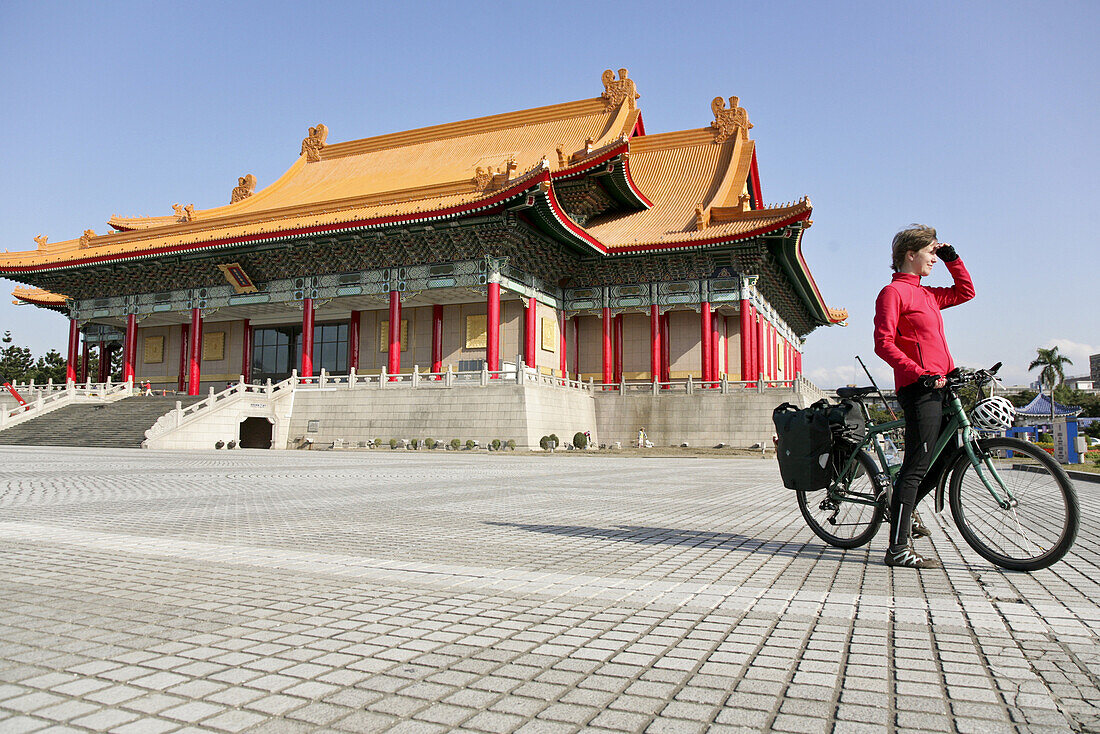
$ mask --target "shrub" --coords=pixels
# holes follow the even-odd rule
[[[557,446],[561,446],[561,442],[556,434],[550,434],[548,437],[550,441],[551,441]]]
[[[399,441],[395,438],[391,438],[389,442],[391,449],[396,449],[398,445]]]
[[[382,446],[383,442],[381,438],[376,438],[373,443],[375,447],[379,447]]]
[[[490,445],[493,450],[500,450],[502,443],[499,439],[493,439]]]
[[[516,448],[516,444],[514,440],[510,439],[509,439],[506,444],[507,446],[510,450],[514,450]]]
[[[577,432],[573,438],[573,446],[577,449],[585,449],[587,446],[587,436],[582,432]]]
[[[455,438],[450,441],[450,446],[452,450],[457,450],[461,446],[461,442],[459,438]]]
[[[225,444],[223,441],[219,440],[215,443],[215,449],[220,449],[224,448]]]
[[[430,438],[425,439],[424,444],[428,450],[432,450],[436,447],[437,443],[434,439],[429,437]]]
[[[409,445],[411,449],[415,450],[419,448],[420,444],[420,439],[411,439]]]
[[[466,450],[471,450],[475,448],[475,442],[471,439],[470,439],[466,441],[465,446]]]
[[[549,436],[544,436],[540,438],[539,443],[540,448],[544,450],[549,450]]]

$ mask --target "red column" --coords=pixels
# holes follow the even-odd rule
[[[719,380],[720,364],[720,321],[723,317],[720,314],[712,313],[711,320],[712,331],[711,342],[712,355],[711,366],[711,380]]]
[[[537,347],[536,337],[537,327],[537,302],[534,297],[527,299],[525,310],[524,343],[524,361],[525,365],[533,367],[536,365],[537,357],[536,351]]]
[[[305,298],[303,301],[302,346],[301,362],[299,374],[300,377],[313,377],[313,353],[314,311],[312,298]]]
[[[560,326],[560,343],[559,370],[563,379],[566,376],[567,366],[567,342],[565,329],[567,320],[563,310],[559,315],[558,319]]]
[[[186,379],[188,363],[189,325],[185,323],[181,324],[180,335],[180,350],[178,371],[177,392],[183,392],[187,387]]]
[[[98,382],[102,383],[106,381],[109,375],[110,353],[110,347],[105,343],[101,342],[99,346],[99,353]]]
[[[500,367],[500,286],[499,282],[489,282],[487,289],[487,340],[486,357],[487,369],[491,371],[498,371]]]
[[[352,310],[350,316],[348,332],[348,365],[349,375],[355,375],[359,367],[360,355],[360,341],[361,319],[359,310]]]
[[[201,375],[201,347],[202,321],[201,310],[193,307],[191,324],[189,334],[189,360],[188,395],[199,395]]]
[[[702,381],[708,381],[712,379],[712,354],[711,341],[712,333],[710,303],[704,301],[701,305],[701,363]]]
[[[767,374],[766,361],[767,357],[766,340],[766,324],[763,315],[756,311],[757,323],[754,337],[756,341],[755,355],[756,363],[754,378],[758,374],[763,375],[766,380]]]
[[[619,383],[622,381],[623,373],[623,314],[616,314],[613,320],[613,376],[614,382]]]
[[[436,373],[442,372],[442,343],[443,321],[443,304],[434,304],[432,314],[432,334],[431,357],[431,372]]]
[[[752,379],[751,366],[751,316],[750,307],[748,299],[741,299],[740,304],[740,327],[741,331],[740,336],[741,358],[741,381],[748,381]]]
[[[79,354],[79,340],[80,335],[78,323],[76,319],[70,319],[68,344],[66,370],[66,382],[76,382],[77,372],[76,366]]]
[[[81,360],[80,382],[85,382],[88,378],[89,366],[90,348],[86,338],[82,341]]]
[[[242,359],[241,374],[245,382],[251,382],[252,350],[252,328],[249,319],[243,319],[242,349]]]
[[[661,381],[666,383],[670,381],[670,342],[669,313],[667,312],[661,315],[660,324],[661,373]]]
[[[612,383],[613,379],[612,350],[612,320],[609,307],[602,308],[602,331],[603,335],[602,372],[602,380],[604,384]]]
[[[574,379],[581,380],[579,367],[580,365],[580,349],[579,345],[580,341],[580,315],[572,317],[574,341]]]
[[[650,321],[650,370],[652,382],[661,382],[662,350],[661,327],[661,317],[658,304],[651,304]]]
[[[122,382],[133,381],[135,376],[134,363],[134,357],[136,353],[136,316],[128,313],[127,317],[123,348],[123,357]]]
[[[777,342],[777,336],[773,325],[768,323],[768,350],[769,378],[774,380],[778,378],[777,369],[777,354],[776,350]]]
[[[390,376],[390,381],[396,381],[400,372],[401,354],[401,312],[400,293],[396,290],[391,290],[389,305],[389,328],[387,372]]]

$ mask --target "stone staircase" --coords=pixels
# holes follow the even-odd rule
[[[140,448],[146,430],[152,426],[158,417],[174,409],[177,399],[186,407],[204,398],[197,396],[143,397],[137,396],[110,403],[69,405],[0,432],[0,445],[75,446],[81,447]]]

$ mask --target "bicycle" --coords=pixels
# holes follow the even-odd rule
[[[924,481],[935,481],[935,512],[942,513],[947,493],[955,523],[965,541],[984,559],[1009,570],[1031,571],[1046,568],[1063,558],[1077,537],[1080,513],[1076,492],[1067,474],[1046,451],[1019,439],[1001,436],[984,437],[973,427],[959,395],[960,387],[976,383],[980,397],[983,386],[993,382],[1000,363],[989,369],[967,372],[957,369],[947,376],[945,412],[949,419],[934,447],[932,467],[939,472]],[[837,396],[858,405],[867,424],[863,437],[837,437],[830,461],[835,461],[836,477],[825,490],[797,490],[799,510],[814,533],[831,546],[849,549],[869,543],[889,515],[890,497],[901,462],[888,460],[889,439],[886,434],[905,426],[902,419],[874,424],[863,399],[877,387],[838,388]],[[949,452],[942,464],[935,461],[945,452]]]

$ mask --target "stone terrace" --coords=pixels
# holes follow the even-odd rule
[[[933,545],[946,568],[919,574],[882,566],[884,533],[868,548],[841,553],[809,533],[772,460],[399,452],[176,452],[2,447],[0,471],[0,731],[228,732],[367,731],[448,731],[507,732],[768,730],[787,731],[1100,731],[1100,545],[1100,484],[1078,484],[1085,520],[1074,553],[1052,569],[1032,574],[1004,573],[970,552],[947,517],[933,519]]]

